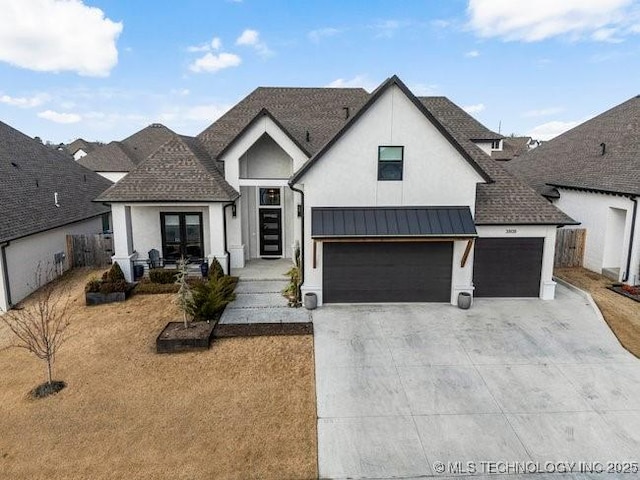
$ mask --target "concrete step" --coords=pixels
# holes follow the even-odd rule
[[[227,308],[236,309],[257,307],[261,308],[270,307],[287,307],[287,299],[279,293],[236,293],[236,300],[228,305]]]
[[[309,312],[303,308],[275,307],[265,307],[261,308],[240,308],[238,309],[226,308],[219,322],[223,324],[238,324],[261,323],[280,323],[311,322],[311,316]]]
[[[247,281],[242,278],[238,283],[235,292],[238,294],[270,293],[281,293],[283,289],[287,286],[288,282],[280,280],[277,281],[271,280]]]

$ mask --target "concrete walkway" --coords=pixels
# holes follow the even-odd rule
[[[289,259],[279,259],[275,260],[254,260],[247,262],[245,268],[232,270],[232,275],[240,277],[236,292],[236,300],[227,306],[220,320],[221,324],[276,323],[307,322],[311,321],[310,313],[303,308],[290,308],[287,304],[287,300],[281,293],[288,283],[287,278],[284,274],[291,268],[293,262]]]
[[[320,478],[416,478],[470,474],[505,473],[529,472],[548,473],[568,472],[572,475],[508,475],[507,479],[581,479],[602,477],[578,475],[582,463],[582,468],[608,468],[607,462],[640,462],[640,361],[623,349],[586,299],[565,287],[558,286],[556,301],[524,300],[477,300],[471,310],[465,311],[446,305],[325,306],[313,312],[317,391],[319,466]],[[603,478],[639,478],[637,473],[628,476],[617,474]]]

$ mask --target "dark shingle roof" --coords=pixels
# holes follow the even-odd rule
[[[362,88],[303,88],[259,87],[246,97],[214,123],[197,136],[213,158],[217,159],[255,117],[265,110],[276,120],[306,154],[313,155],[327,142],[331,139],[346,122],[346,112],[344,108],[348,106],[350,117],[369,99],[369,94]]]
[[[583,123],[508,163],[507,167],[511,172],[525,180],[540,192],[553,195],[552,188],[544,184],[552,184],[571,187],[640,195],[640,96],[637,96]],[[605,155],[602,154],[601,143],[605,143]]]
[[[494,160],[503,161],[508,161],[527,152],[529,148],[529,142],[531,141],[531,137],[505,137],[503,140],[503,148],[499,151],[492,151],[491,156]]]
[[[214,162],[196,138],[175,135],[122,179],[98,197],[95,201],[108,202],[151,202],[172,201],[195,202],[202,201],[207,202],[230,201],[240,196],[225,180],[216,167]]]
[[[150,125],[121,141],[114,141],[99,147],[78,161],[78,162],[94,171],[105,172],[128,172],[154,152],[162,145],[175,135],[173,131],[161,124]]]
[[[445,97],[418,97],[421,103],[442,123],[447,125],[452,129],[462,134],[467,138],[471,140],[486,141],[497,140],[503,138],[503,136],[490,130],[479,122],[457,105]]]
[[[67,154],[45,146],[4,123],[0,122],[0,205],[2,209],[0,216],[0,243],[90,218],[108,212],[109,208],[91,201],[112,183],[80,165]],[[54,195],[57,191],[59,207],[54,205]]]
[[[92,142],[87,141],[81,138],[78,138],[65,146],[65,149],[73,156],[78,150],[82,149],[87,154],[91,152],[97,148],[99,144]]]

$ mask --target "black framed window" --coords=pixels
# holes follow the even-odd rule
[[[260,194],[260,206],[279,206],[281,203],[281,193],[280,188],[260,188],[259,192]]]
[[[404,146],[379,146],[378,153],[378,181],[401,181],[403,178],[403,164]]]
[[[166,262],[174,262],[179,260],[183,255],[186,260],[195,259],[200,259],[204,257],[203,231],[202,220],[202,213],[198,212],[172,213],[164,212],[160,214],[161,218],[161,228],[163,257]]]

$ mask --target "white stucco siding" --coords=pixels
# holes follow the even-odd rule
[[[544,225],[501,225],[497,226],[477,226],[478,237],[495,238],[544,238],[542,265],[540,283],[540,291],[539,298],[546,300],[552,300],[555,296],[555,288],[556,284],[553,280],[553,269],[557,226],[553,225],[548,226]],[[473,265],[473,251],[468,261]]]
[[[102,221],[100,216],[90,219],[12,241],[5,249],[9,281],[11,301],[15,304],[23,299],[36,289],[36,272],[39,264],[45,277],[48,270],[55,272],[54,254],[62,252],[66,255],[67,251],[66,240],[66,234],[93,234],[102,232]],[[6,288],[1,289],[6,292],[0,295],[0,308],[7,309]],[[64,260],[63,268],[68,269],[68,261]],[[4,288],[4,279],[0,279],[1,284]]]
[[[584,264],[585,268],[600,273],[607,268],[620,268],[620,279],[624,278],[627,262],[633,210],[633,203],[628,197],[597,193],[560,189],[560,198],[554,202],[556,206],[581,224],[575,228],[585,228],[587,232],[585,246]],[[637,218],[628,284],[640,283],[640,218]]]
[[[73,155],[74,160],[76,160],[76,161],[86,156],[87,154],[84,150],[80,149],[78,149]]]
[[[292,161],[292,170],[295,171],[299,169],[308,158],[304,152],[296,145],[286,133],[281,130],[275,122],[265,115],[253,123],[251,127],[247,130],[221,158],[220,160],[224,162],[224,168],[225,178],[229,184],[239,191],[241,174],[240,169],[240,159],[252,146],[258,142],[265,133],[286,153]]]
[[[240,178],[265,179],[287,179],[293,174],[293,160],[269,135],[265,134],[242,155],[239,160],[239,170]]]
[[[451,144],[398,88],[394,86],[387,91],[306,173],[300,183],[304,184],[306,201],[309,206],[459,205],[468,205],[474,213],[476,183],[484,181],[480,176]],[[378,181],[378,146],[404,146],[403,181]]]
[[[125,176],[126,176],[128,172],[95,172],[97,173],[103,177],[114,183],[118,182],[121,179]]]
[[[0,253],[0,313],[7,311],[9,307],[9,303],[8,301],[4,275],[5,270],[4,269],[4,264],[2,255]]]

